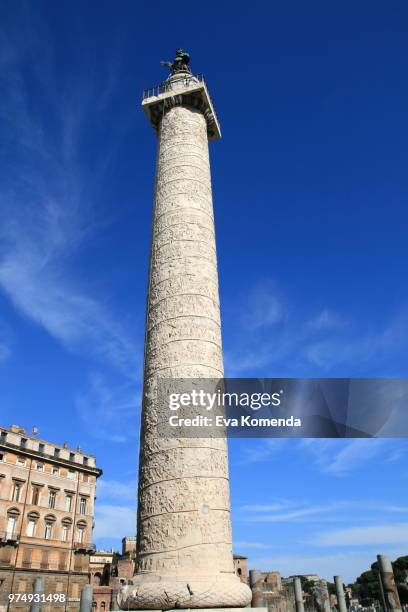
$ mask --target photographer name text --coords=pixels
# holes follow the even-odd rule
[[[177,415],[172,415],[169,419],[170,426],[175,427],[221,427],[219,428],[231,427],[301,427],[302,423],[300,418],[295,418],[293,415],[286,418],[259,418],[243,415],[238,418],[229,418],[218,415],[214,417],[199,415],[189,418],[184,418]]]

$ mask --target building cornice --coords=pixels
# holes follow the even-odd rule
[[[46,461],[54,465],[65,467],[73,469],[74,468],[78,471],[94,475],[98,478],[104,473],[101,468],[94,467],[52,455],[21,446],[22,445],[17,445],[7,441],[0,441],[0,450],[7,451],[12,451],[23,457],[26,457],[42,461]]]

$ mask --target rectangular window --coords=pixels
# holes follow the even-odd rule
[[[78,531],[78,542],[80,543],[84,543],[84,535],[85,531],[84,528],[79,528]]]
[[[37,463],[36,466],[36,470],[40,472],[43,472],[44,470],[44,464],[40,463]]]
[[[81,498],[80,501],[79,513],[83,515],[86,513],[86,508],[87,502],[86,498]]]
[[[45,451],[45,445],[43,443],[39,443],[39,449],[38,447],[39,452],[44,453]]]
[[[22,447],[26,447],[27,445],[28,440],[25,438],[21,438],[21,445]]]
[[[59,468],[55,467],[53,467],[52,470],[52,474],[55,475],[59,475]]]
[[[75,480],[76,478],[76,474],[75,470],[69,470],[68,473],[68,477],[71,479]]]
[[[67,555],[65,552],[61,552],[63,553],[60,553],[59,562],[59,569],[62,570],[66,570],[67,560]],[[63,591],[63,588],[58,588],[58,584],[60,583],[57,583],[57,587],[56,592],[60,592]]]
[[[36,486],[33,486],[32,493],[32,498],[31,502],[33,505],[37,505],[39,504],[40,494],[40,487]]]
[[[83,463],[84,465],[88,465],[88,457],[83,457]]]
[[[23,551],[23,557],[22,561],[23,567],[30,567],[31,563],[31,557],[32,551],[33,549],[25,547]]]
[[[17,465],[21,466],[25,466],[26,462],[24,458],[20,457],[18,457],[16,463]]]
[[[1,431],[1,442],[6,442],[7,438],[7,433],[3,431]]]
[[[62,541],[67,542],[68,540],[69,532],[69,528],[67,525],[63,525],[62,530]]]
[[[15,528],[16,520],[16,518],[12,516],[9,516],[8,519],[7,523],[6,536],[7,538],[11,538],[13,536]]]
[[[48,503],[48,507],[51,508],[55,508],[56,496],[56,492],[52,490],[50,491],[49,492]]]
[[[54,450],[54,455],[55,457],[59,457],[60,453],[60,449],[56,448]]]
[[[0,461],[3,461],[4,457],[3,453],[0,453]]]
[[[65,511],[70,512],[71,512],[72,502],[72,495],[66,495],[65,500]]]
[[[71,461],[75,461],[75,453],[71,452],[70,452],[69,456],[69,460]]]
[[[20,500],[21,487],[21,483],[15,482],[13,488],[12,497],[12,501],[19,502]]]
[[[43,569],[48,569],[49,565],[48,564],[48,551],[44,550],[42,551],[40,567]]]
[[[35,530],[35,524],[36,524],[34,520],[30,519],[28,522],[27,526],[26,535],[32,537],[34,536]]]
[[[88,474],[84,473],[86,474],[83,474],[83,482],[88,482],[89,478],[88,479]]]

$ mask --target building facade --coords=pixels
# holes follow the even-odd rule
[[[127,536],[122,539],[122,554],[111,551],[97,551],[91,558],[90,568],[91,580],[93,586],[93,611],[115,610],[118,609],[116,598],[119,589],[128,583],[132,578],[135,572],[136,554],[136,536]]]
[[[95,457],[84,453],[80,448],[70,449],[67,444],[60,445],[41,440],[14,424],[8,429],[0,427],[0,605],[5,605],[9,593],[24,594],[33,593],[33,581],[40,576],[44,579],[46,594],[59,593],[64,594],[68,602],[67,609],[78,610],[81,589],[89,581],[89,556],[94,550],[92,536],[96,480],[103,472],[96,466]],[[54,602],[43,605],[43,611],[52,610],[64,604]],[[21,602],[12,604],[9,609],[29,609],[29,604]]]
[[[233,554],[234,570],[236,574],[240,579],[240,580],[246,584],[248,583],[248,574],[247,561],[247,557],[237,554]]]
[[[116,552],[113,549],[109,551],[103,550],[96,550],[90,558],[89,569],[89,580],[92,585],[97,586],[108,586],[113,564],[113,560]]]

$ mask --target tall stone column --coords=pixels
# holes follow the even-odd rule
[[[386,606],[386,612],[399,612],[401,609],[401,605],[397,588],[395,582],[392,565],[390,559],[384,555],[377,555],[377,557],[379,568],[379,578],[381,582],[383,592]]]
[[[293,581],[294,583],[295,608],[296,612],[304,612],[303,592],[300,577],[295,577]]]
[[[340,576],[334,576],[334,580],[335,584],[337,599],[339,612],[347,612],[347,608],[344,591],[343,582]]]
[[[158,379],[163,378],[218,378],[223,376],[217,266],[208,141],[220,137],[219,125],[205,84],[187,70],[174,71],[160,87],[146,93],[143,106],[159,138],[147,308],[138,501],[137,571],[132,584],[121,590],[117,599],[122,609],[151,609],[244,607],[251,602],[251,590],[235,575],[232,556],[229,487],[226,439],[217,438],[164,438],[157,433],[161,415],[158,405]]]

